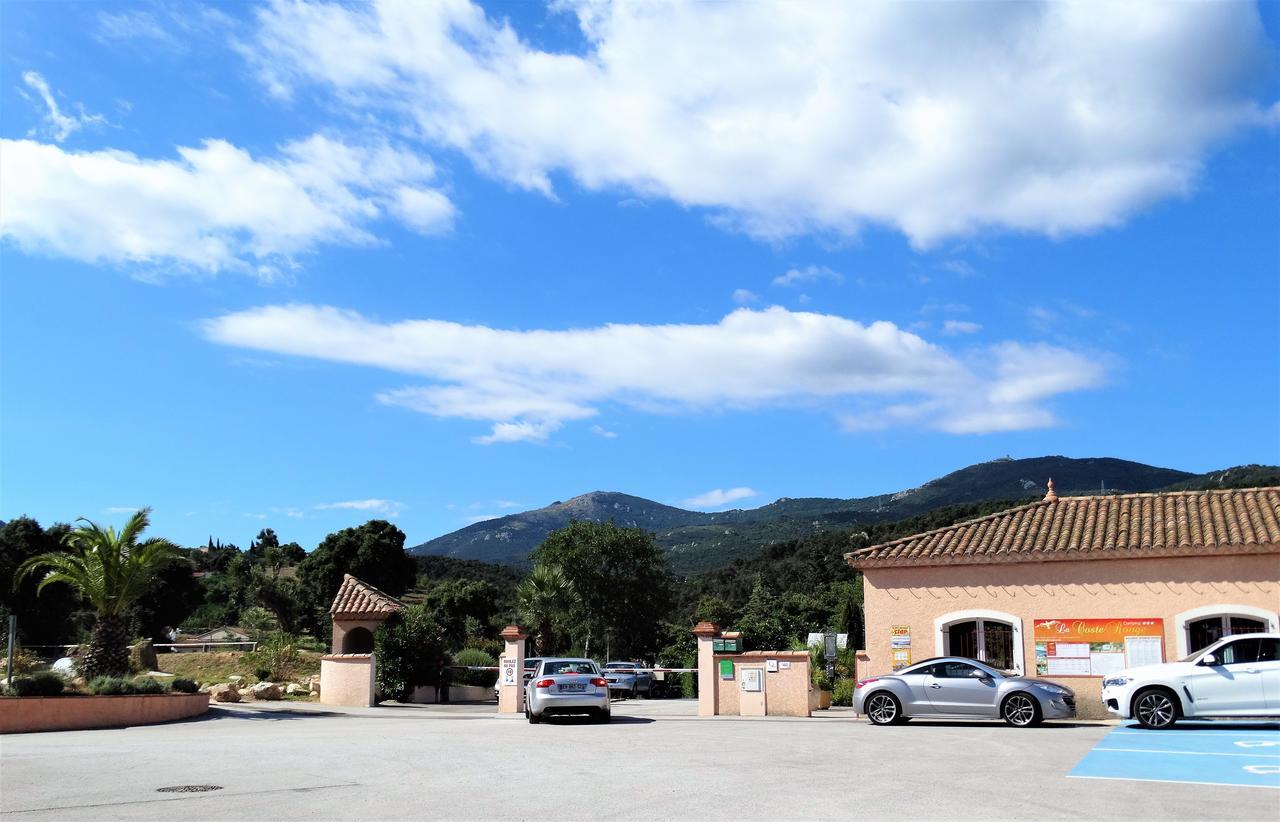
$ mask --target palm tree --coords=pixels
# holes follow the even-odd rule
[[[548,656],[556,651],[556,624],[568,610],[575,598],[572,585],[558,566],[537,565],[516,589],[517,605],[520,617],[535,633],[537,656]]]
[[[74,588],[96,611],[96,619],[83,663],[82,675],[90,680],[98,676],[120,676],[128,673],[127,627],[126,616],[129,609],[146,590],[159,564],[176,554],[176,545],[160,537],[138,542],[140,535],[149,525],[150,508],[143,508],[133,515],[118,534],[114,527],[104,528],[84,518],[77,521],[84,523],[67,534],[62,541],[66,551],[49,552],[31,557],[18,567],[18,579],[39,571],[44,573],[36,592],[53,583],[64,583]]]

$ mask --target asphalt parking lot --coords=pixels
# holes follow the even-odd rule
[[[1020,730],[993,723],[924,722],[880,729],[836,709],[811,719],[696,718],[692,701],[630,701],[615,704],[613,724],[601,726],[566,718],[532,726],[520,719],[498,718],[492,706],[417,706],[341,709],[280,703],[215,707],[204,719],[158,726],[0,737],[0,817],[7,819],[417,819],[768,818],[793,819],[1275,819],[1280,812],[1280,791],[1254,787],[1070,778],[1077,765],[1111,743],[1114,724],[1083,722]],[[158,792],[184,785],[217,785],[222,789],[204,793]]]

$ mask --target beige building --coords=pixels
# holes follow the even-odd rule
[[[1177,660],[1227,634],[1280,629],[1280,488],[1057,498],[1051,482],[1044,501],[850,553],[845,559],[864,574],[866,652],[858,676],[881,674],[930,657],[955,654],[983,660],[994,666],[1061,681],[1076,691],[1081,716],[1105,716],[1099,700],[1102,677],[1108,672],[1144,663]]]

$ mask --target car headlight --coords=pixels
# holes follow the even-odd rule
[[[1125,676],[1117,676],[1102,679],[1102,688],[1113,687],[1119,687],[1127,684],[1132,681],[1132,678]]]
[[[1036,683],[1036,687],[1041,690],[1056,696],[1064,696],[1068,695],[1072,692],[1068,689],[1058,685],[1050,683]]]

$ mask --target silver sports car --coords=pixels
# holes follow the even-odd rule
[[[526,717],[530,723],[536,724],[545,716],[568,714],[591,714],[596,721],[608,723],[611,718],[609,690],[608,683],[593,660],[580,658],[548,658],[542,660],[532,677],[526,683]]]
[[[1076,716],[1074,693],[1068,688],[1049,681],[1004,673],[975,660],[961,657],[941,657],[922,661],[892,674],[869,678],[858,682],[854,695],[854,706],[858,712],[866,714],[873,724],[882,725],[896,724],[913,717],[1003,718],[1008,724],[1019,727],[1033,726],[1045,719],[1066,719]]]

